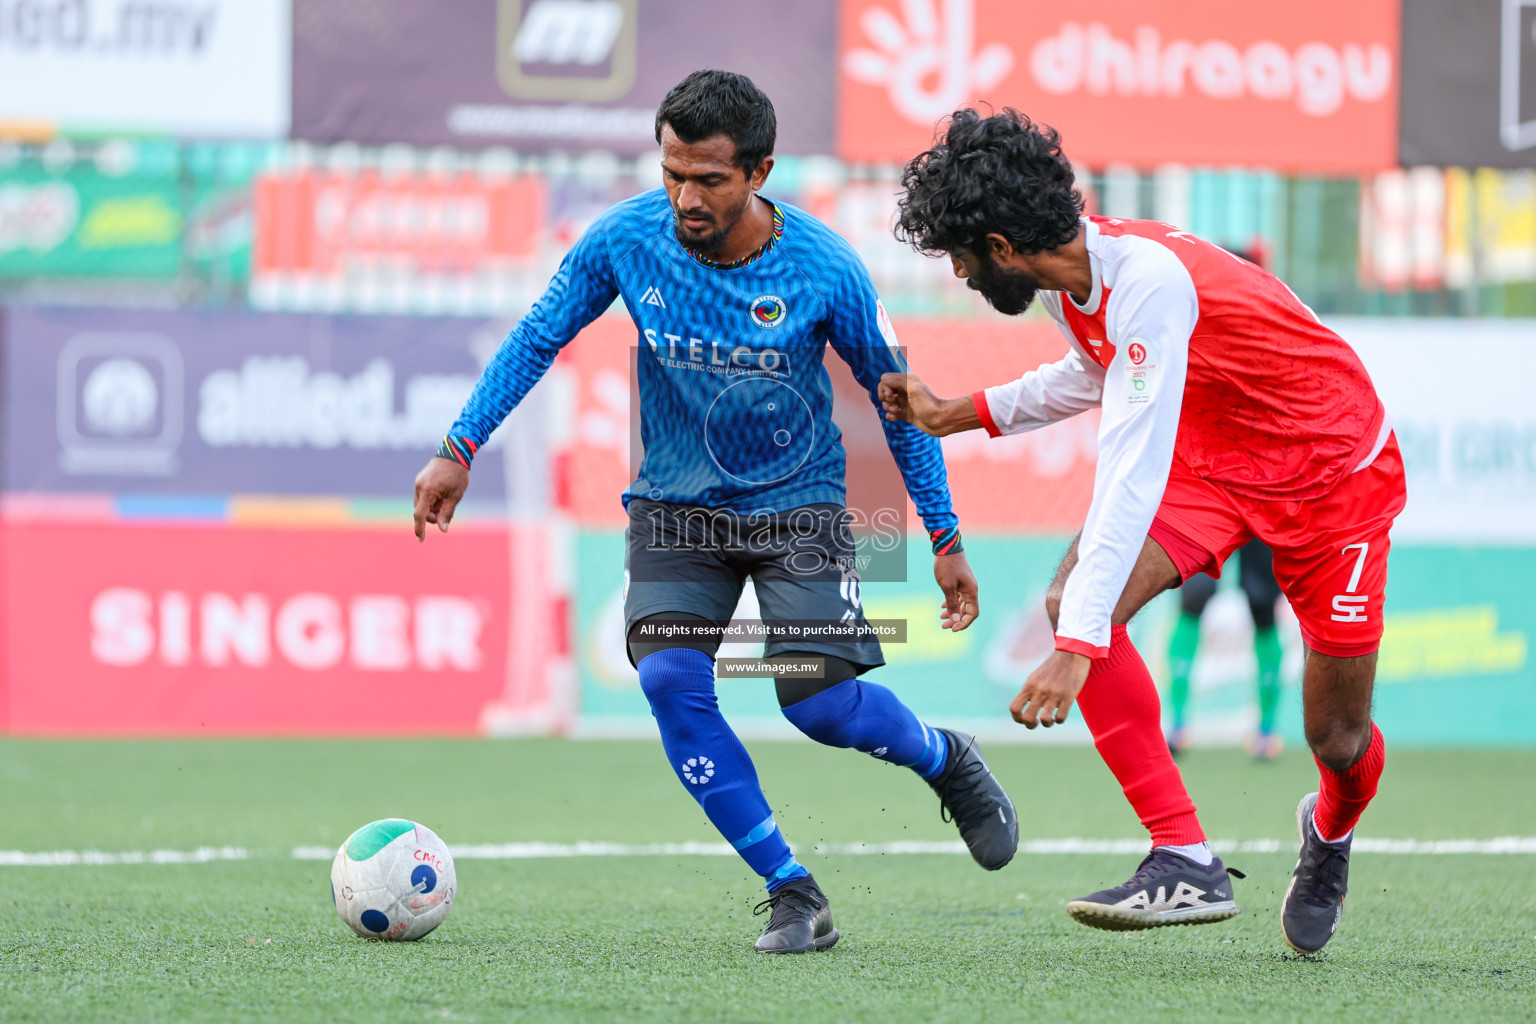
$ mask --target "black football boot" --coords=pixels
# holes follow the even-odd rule
[[[828,949],[838,941],[839,934],[833,923],[829,902],[810,875],[787,882],[754,908],[754,916],[771,911],[770,920],[754,946],[759,953],[782,954],[804,953]]]
[[[956,825],[974,860],[986,870],[998,870],[1010,862],[1017,850],[1019,839],[1018,823],[1013,803],[984,760],[974,738],[946,729],[936,729],[946,737],[948,754],[944,771],[928,783],[940,797],[942,818]]]
[[[1310,792],[1301,800],[1297,813],[1301,845],[1297,864],[1283,902],[1282,913],[1282,929],[1285,940],[1293,949],[1306,954],[1317,953],[1329,941],[1339,924],[1346,895],[1350,852],[1353,835],[1340,842],[1325,842],[1318,836],[1312,819],[1319,794]]]

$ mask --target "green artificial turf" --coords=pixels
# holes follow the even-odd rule
[[[1290,1021],[1531,1020],[1536,1014],[1536,855],[1356,855],[1344,925],[1322,956],[1301,959],[1281,943],[1277,913],[1294,854],[1231,854],[1243,916],[1223,924],[1127,934],[1085,930],[1065,915],[1065,901],[1127,876],[1135,855],[1022,855],[1002,872],[986,874],[961,856],[818,856],[812,843],[954,838],[929,790],[905,771],[803,742],[750,745],[781,823],[832,899],[843,941],[826,954],[772,959],[751,953],[759,885],[733,857],[679,857],[459,860],[459,898],[447,923],[418,944],[383,945],[355,938],[330,908],[327,862],[291,858],[294,845],[335,846],[364,821],[398,814],[428,823],[450,843],[599,840],[630,844],[717,839],[651,743],[550,741],[146,742],[111,743],[0,741],[0,849],[125,851],[232,845],[250,850],[250,860],[196,864],[0,868],[0,1020],[470,1020],[689,1021],[951,1020]],[[1536,835],[1536,753],[1391,750],[1382,791],[1361,828],[1362,837],[1430,839]],[[992,747],[988,756],[1017,801],[1026,838],[1131,838],[1140,828],[1091,748]],[[1239,840],[1290,837],[1295,803],[1316,777],[1304,753],[1256,766],[1232,751],[1194,751],[1184,768],[1211,836]]]

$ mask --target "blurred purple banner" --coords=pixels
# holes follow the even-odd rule
[[[519,149],[580,151],[597,148],[635,155],[655,147],[652,124],[655,109],[670,88],[695,69],[722,68],[749,75],[775,102],[779,153],[831,153],[833,145],[836,4],[821,0],[780,0],[770,8],[745,0],[488,0],[443,4],[396,0],[344,5],[330,0],[296,0],[294,7],[293,135],[320,142],[474,146],[504,145]]]
[[[491,320],[38,308],[13,308],[3,313],[4,483],[5,490],[163,495],[255,494],[409,498],[415,474],[434,451],[476,381],[482,360],[499,342],[507,325]],[[502,459],[489,457],[476,462],[476,494],[481,499],[500,500],[504,492]]]

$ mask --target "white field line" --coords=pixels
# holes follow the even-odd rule
[[[95,850],[34,852],[0,850],[0,867],[33,866],[93,866],[135,864],[186,864],[225,860],[244,860],[252,857],[250,851],[234,847],[202,847],[192,850],[167,850],[104,852]]]
[[[736,856],[736,851],[724,842],[696,842],[645,844],[625,844],[602,842],[518,842],[498,844],[455,844],[451,849],[455,859],[517,860],[592,857],[699,856]],[[1353,843],[1353,851],[1397,855],[1470,854],[1536,854],[1536,837],[1506,837],[1484,840],[1463,839],[1430,841],[1359,838]],[[958,841],[904,841],[884,843],[838,843],[813,845],[810,851],[820,856],[969,855],[964,842]],[[1100,839],[1066,838],[1022,841],[1018,851],[1025,855],[1115,854],[1142,855],[1149,849],[1147,839]],[[1261,839],[1257,840],[1213,840],[1210,845],[1217,854],[1290,852],[1296,848],[1296,840]],[[304,846],[294,848],[291,855],[298,860],[330,860],[336,852],[326,847]]]
[[[547,860],[564,857],[737,857],[729,843],[460,843],[452,847],[455,860]],[[1365,837],[1356,838],[1354,850],[1363,854],[1536,854],[1536,835],[1511,835],[1493,840],[1377,840]],[[898,843],[818,843],[810,850],[821,857],[901,857],[913,854],[970,855],[962,840],[913,841]],[[1147,840],[1089,840],[1066,838],[1059,840],[1026,840],[1017,845],[1019,854],[1147,854]],[[1221,854],[1277,854],[1296,850],[1296,840],[1210,840],[1210,849]],[[323,846],[294,846],[294,860],[330,860],[336,852]]]
[[[451,848],[455,859],[506,860],[618,857],[736,856],[736,852],[725,842],[688,842],[655,844],[519,842],[495,844],[456,844]],[[189,850],[118,851],[0,851],[0,867],[114,866],[119,865],[177,865],[268,858],[274,854],[235,847],[201,847]],[[1536,836],[1484,839],[1431,840],[1356,838],[1354,852],[1393,855],[1536,855]],[[965,844],[957,840],[816,844],[809,851],[821,856],[967,855]],[[1146,839],[1106,839],[1060,838],[1021,841],[1019,852],[1027,855],[1144,854],[1148,848]],[[1288,853],[1296,847],[1296,840],[1261,839],[1253,840],[1211,840],[1211,846],[1218,855]],[[290,858],[303,861],[330,861],[336,853],[332,847],[299,846],[291,849]]]

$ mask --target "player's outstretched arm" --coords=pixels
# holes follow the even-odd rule
[[[427,523],[436,524],[442,533],[447,531],[455,510],[466,491],[469,481],[469,470],[456,461],[434,455],[415,478],[414,497],[414,530],[419,542],[424,540]]]
[[[509,413],[551,366],[562,348],[612,304],[619,292],[605,240],[623,203],[598,219],[569,251],[542,297],[510,332],[483,371],[462,411],[444,438],[443,445],[414,480],[414,531],[419,541],[424,540],[426,524],[433,523],[446,533],[457,505],[467,490],[471,460]]]
[[[950,399],[939,398],[916,374],[894,372],[881,375],[878,392],[886,420],[897,422],[909,422],[927,434],[938,437],[983,427],[972,396]]]
[[[933,544],[935,578],[945,598],[940,610],[942,627],[958,632],[968,627],[979,614],[978,584],[961,547],[958,522],[952,508],[940,444],[920,434],[937,436],[980,424],[970,399],[945,404],[908,370],[892,327],[861,264],[851,260],[843,301],[837,302],[828,340],[853,372],[887,422],[883,426],[887,443]],[[919,433],[901,426],[902,422],[918,427]],[[850,302],[846,296],[863,296]],[[943,406],[949,414],[937,415]]]

